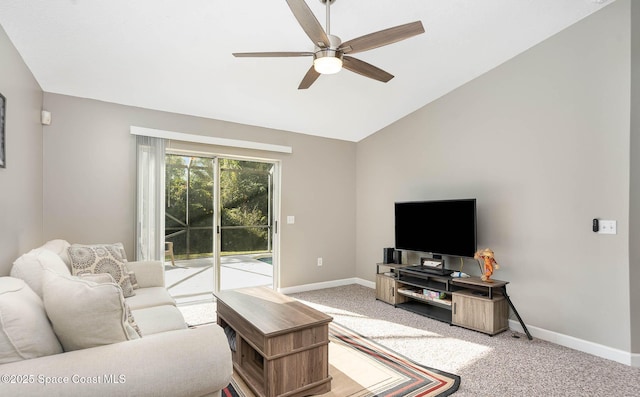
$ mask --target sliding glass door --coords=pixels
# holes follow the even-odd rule
[[[165,263],[167,288],[179,303],[212,298],[213,291],[253,286],[274,286],[274,261],[277,233],[275,225],[277,169],[277,163],[214,157],[191,156],[179,153],[168,153],[166,157],[165,198],[165,239],[168,249]]]

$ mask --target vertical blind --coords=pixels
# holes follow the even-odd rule
[[[156,138],[138,135],[136,139],[137,153],[137,199],[136,222],[136,260],[163,260],[164,250],[164,218],[163,214],[165,197],[164,191],[165,157],[165,140],[161,138]]]

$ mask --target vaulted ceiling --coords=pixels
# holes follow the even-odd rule
[[[357,142],[515,56],[614,1],[600,0],[336,0],[331,6],[330,32],[344,41],[387,28],[418,20],[422,21],[426,32],[406,40],[358,54],[354,56],[395,75],[387,84],[344,70],[334,75],[323,75],[307,90],[296,89],[313,61],[307,57],[283,58],[234,58],[232,52],[281,51],[314,51],[314,46],[294,17],[285,0],[134,0],[93,1],[89,0],[0,0],[0,23],[45,92],[56,93],[116,103]],[[319,21],[325,27],[325,5],[319,0],[305,0]]]

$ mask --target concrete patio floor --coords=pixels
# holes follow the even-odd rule
[[[175,261],[175,267],[169,262],[165,262],[165,285],[178,304],[188,304],[200,301],[213,301],[214,279],[213,267],[214,263],[213,258],[196,259]],[[232,255],[221,257],[220,279],[220,289],[224,290],[255,286],[266,286],[271,287],[273,283],[273,268],[271,264],[256,259],[265,255]]]

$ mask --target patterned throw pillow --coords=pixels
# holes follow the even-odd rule
[[[79,275],[85,273],[90,273],[94,274],[103,273],[107,273],[111,275],[115,281],[122,289],[124,297],[129,297],[135,295],[129,275],[129,271],[126,266],[126,259],[123,257],[124,251],[121,244],[103,244],[89,245],[73,244],[68,249],[73,275]]]
[[[139,284],[137,283],[137,279],[135,274],[133,271],[129,271],[128,275],[130,279],[130,281],[134,290],[139,288]]]

